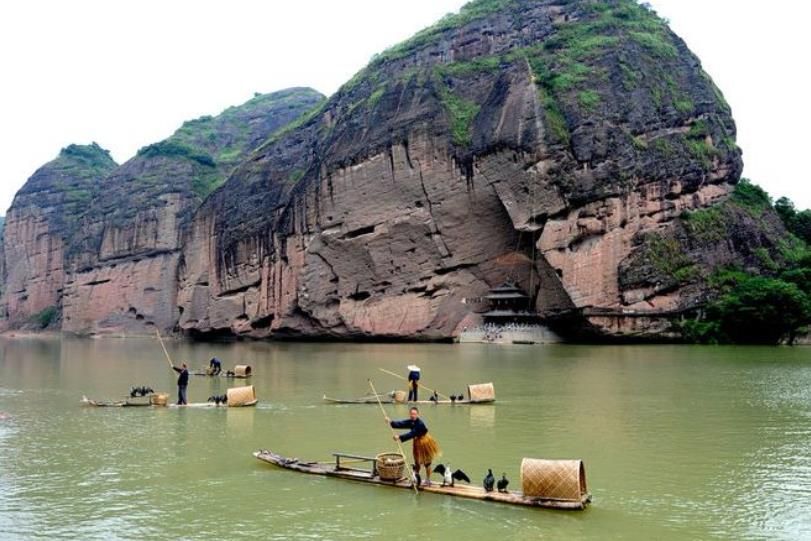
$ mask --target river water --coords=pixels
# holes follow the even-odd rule
[[[246,362],[255,368],[254,384],[261,401],[256,409],[212,409],[90,408],[81,406],[80,397],[119,398],[134,384],[174,392],[174,380],[155,340],[94,340],[19,339],[0,342],[0,539],[383,539],[576,539],[811,539],[811,350],[802,348],[526,346],[333,344],[167,344],[173,357],[201,367],[212,354],[221,357],[226,367]],[[256,461],[250,454],[261,447],[304,459],[328,460],[334,450],[368,455],[394,448],[377,406],[335,406],[322,404],[321,395],[351,397],[365,394],[370,376],[381,390],[399,387],[398,381],[378,371],[382,367],[404,374],[407,363],[421,364],[425,381],[445,393],[461,393],[467,384],[494,381],[499,402],[493,406],[424,408],[423,417],[444,449],[444,458],[479,482],[488,468],[505,473],[518,488],[520,458],[583,458],[594,503],[586,512],[532,510],[363,485],[282,471]],[[189,394],[193,403],[226,390],[228,381],[192,378]],[[390,407],[391,416],[405,416],[405,407]]]

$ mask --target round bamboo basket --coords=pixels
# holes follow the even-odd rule
[[[521,481],[523,493],[525,497],[542,499],[580,502],[587,492],[584,463],[579,460],[544,460],[524,458],[521,467]]]
[[[397,481],[403,478],[406,464],[405,458],[400,453],[383,453],[376,456],[376,467],[378,475],[382,480],[391,481]]]
[[[469,385],[468,389],[470,403],[471,402],[493,401],[496,397],[493,383],[484,383],[486,384]]]
[[[254,386],[246,386],[242,387],[231,388],[227,390],[227,403],[229,407],[239,407],[249,405],[256,401],[256,395]]]
[[[155,393],[150,396],[150,403],[152,406],[167,407],[170,396],[168,393]]]
[[[252,368],[248,365],[236,365],[234,368],[234,374],[239,377],[250,377],[252,373]]]
[[[408,393],[406,391],[398,390],[393,393],[393,400],[398,403],[404,403],[406,402],[408,397]]]

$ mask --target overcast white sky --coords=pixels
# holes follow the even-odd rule
[[[131,157],[139,147],[166,138],[185,120],[212,113],[249,99],[254,92],[267,92],[292,86],[310,86],[329,95],[367,63],[371,56],[463,5],[465,0],[307,0],[285,1],[234,0],[21,0],[0,3],[0,214],[10,205],[13,195],[38,166],[53,158],[66,144],[98,141],[120,163]],[[728,99],[739,126],[739,143],[745,151],[746,175],[767,188],[774,196],[789,195],[802,207],[811,207],[811,197],[805,152],[806,129],[811,125],[809,109],[809,3],[792,0],[773,0],[768,3],[733,0],[651,0],[653,4],[699,56]]]

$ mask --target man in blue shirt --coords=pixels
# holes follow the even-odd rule
[[[215,357],[210,360],[210,364],[209,371],[210,375],[215,376],[220,375],[221,371],[222,371],[221,362],[218,358]]]

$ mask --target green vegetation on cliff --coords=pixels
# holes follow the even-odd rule
[[[791,342],[811,324],[811,248],[806,237],[802,237],[802,216],[811,216],[811,211],[797,212],[789,199],[781,198],[773,205],[769,195],[758,186],[744,180],[738,184],[729,204],[746,211],[754,220],[761,220],[769,213],[777,212],[789,232],[774,253],[764,247],[752,251],[759,270],[736,268],[719,268],[709,279],[711,299],[695,318],[684,319],[679,325],[687,341],[704,343],[739,343],[772,344],[784,341]],[[687,214],[684,219],[687,228],[700,240],[707,242],[722,241],[728,229],[722,208],[712,208]]]
[[[811,210],[807,210],[797,211],[792,201],[785,197],[782,197],[775,202],[774,207],[776,211],[780,216],[789,231],[802,240],[807,243],[811,243]]]
[[[222,184],[235,166],[279,129],[295,123],[303,117],[304,113],[323,100],[322,96],[312,89],[295,88],[267,94],[255,94],[253,98],[241,105],[230,107],[217,116],[209,115],[185,122],[169,139],[144,147],[138,151],[138,158],[166,158],[191,162],[196,166],[191,174],[190,189],[197,197],[204,199]],[[160,181],[160,176],[154,176],[152,181]]]
[[[60,157],[75,164],[87,172],[88,176],[106,172],[117,165],[110,155],[109,151],[104,149],[95,142],[88,145],[77,145],[73,144],[62,149],[60,153]]]

